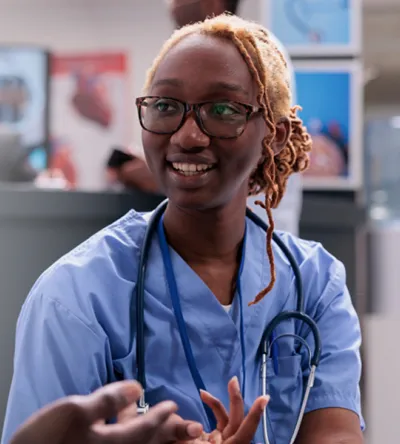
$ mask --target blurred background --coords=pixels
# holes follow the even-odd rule
[[[164,0],[0,0],[0,428],[2,422],[12,371],[15,324],[21,305],[34,281],[53,261],[131,208],[150,211],[161,199],[143,168],[139,125],[134,105],[135,96],[140,95],[146,72],[164,40],[175,27]],[[398,413],[400,358],[396,350],[400,322],[400,166],[400,0],[241,0],[239,11],[240,16],[264,23],[279,37],[291,56],[295,69],[298,102],[304,109],[301,115],[315,141],[310,170],[303,179],[303,203],[300,227],[300,237],[319,241],[346,265],[348,285],[364,329],[363,358],[364,362],[363,397],[368,444],[397,443],[396,423]]]

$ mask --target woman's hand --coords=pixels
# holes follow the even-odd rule
[[[217,429],[209,434],[203,434],[202,438],[190,442],[193,444],[199,444],[202,442],[207,442],[215,444],[250,444],[254,438],[263,413],[269,401],[269,396],[262,396],[256,399],[247,416],[245,418],[244,403],[237,378],[235,377],[229,382],[228,387],[230,402],[230,410],[229,415],[221,401],[211,395],[207,392],[201,392],[201,397],[204,403],[208,405],[212,410],[217,420]]]

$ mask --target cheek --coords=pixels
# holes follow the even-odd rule
[[[147,164],[152,172],[156,172],[160,167],[161,162],[163,162],[164,157],[165,147],[168,143],[168,139],[164,136],[158,136],[143,130],[142,133],[142,144]]]
[[[236,173],[243,177],[249,177],[256,168],[262,158],[263,151],[262,144],[262,139],[258,138],[250,137],[244,137],[240,142],[240,146],[234,147],[233,148],[237,155],[235,157],[235,165]]]

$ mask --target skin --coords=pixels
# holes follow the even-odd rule
[[[244,234],[248,179],[262,157],[262,139],[269,135],[267,127],[261,116],[256,116],[250,120],[243,134],[239,138],[228,140],[210,138],[200,130],[192,113],[188,113],[183,126],[174,135],[156,135],[143,130],[142,140],[148,166],[157,180],[158,186],[170,199],[165,215],[164,224],[169,243],[199,275],[222,304],[230,304],[233,296],[232,285],[236,277],[238,265],[238,253]],[[185,38],[169,51],[158,67],[150,89],[149,94],[176,98],[191,104],[209,100],[232,100],[257,105],[257,88],[245,62],[234,45],[229,41],[207,36],[194,35]],[[306,414],[296,444],[361,444],[363,440],[358,416],[353,412],[338,408],[329,408]],[[169,161],[180,161],[212,164],[215,168],[200,178],[182,178],[170,168]],[[276,136],[272,143],[273,153],[278,153],[286,144],[290,126],[285,118],[276,123]],[[228,83],[230,88],[221,86]]]
[[[177,27],[181,27],[193,22],[202,21],[208,16],[223,14],[226,8],[225,0],[166,0],[167,7],[172,18]],[[138,158],[125,164],[120,168],[115,171],[118,180],[124,185],[129,188],[136,188],[149,193],[159,193],[160,189],[153,175],[144,160]]]
[[[189,264],[203,279],[222,303],[230,303],[233,295],[231,284],[236,274],[238,250],[243,239],[249,176],[262,158],[262,141],[268,130],[263,118],[257,114],[250,120],[244,133],[238,138],[232,140],[212,139],[200,130],[191,112],[182,128],[172,135],[156,135],[143,130],[142,140],[147,162],[160,187],[170,200],[165,215],[165,229],[171,246],[179,252]],[[209,37],[195,35],[188,37],[175,46],[162,61],[155,75],[149,94],[176,98],[191,103],[222,99],[242,102],[257,105],[257,88],[245,63],[236,48],[231,42]],[[235,395],[240,401],[231,405],[231,414],[234,418],[230,423],[220,419],[219,442],[244,444],[251,441],[261,415],[260,398],[252,407],[260,413],[254,430],[243,416],[243,402],[239,391],[236,387]],[[185,177],[173,171],[169,161],[181,161],[212,164],[214,169],[200,176]],[[276,153],[285,146],[288,135],[288,122],[284,119],[277,127],[277,136],[273,146]],[[204,393],[202,398],[215,408],[215,399]],[[220,418],[229,416],[218,403]],[[234,408],[236,404],[242,405],[241,409]]]
[[[170,199],[165,216],[165,228],[170,243],[203,279],[221,302],[226,305],[232,301],[232,285],[238,266],[237,255],[244,235],[246,202],[248,191],[248,179],[262,157],[262,140],[269,133],[262,117],[258,114],[250,120],[245,131],[239,138],[227,140],[211,138],[201,131],[191,113],[181,129],[171,136],[162,136],[143,131],[142,140],[147,162],[160,188]],[[245,63],[236,48],[231,42],[209,37],[196,35],[187,37],[172,49],[160,64],[153,81],[149,94],[172,97],[191,103],[222,99],[243,102],[257,106],[257,88]],[[169,162],[179,159],[192,163],[204,163],[213,165],[214,169],[199,179],[183,178],[172,170]],[[273,146],[276,152],[283,148],[288,136],[288,121],[283,121],[277,127],[277,136]]]
[[[143,177],[152,182],[152,189],[163,189],[170,199],[165,218],[165,226],[169,242],[204,280],[221,303],[226,304],[232,301],[232,282],[236,276],[238,251],[243,239],[248,178],[261,158],[261,140],[268,135],[264,122],[258,118],[251,120],[244,134],[234,141],[212,140],[201,132],[191,114],[180,131],[172,136],[157,136],[143,132],[143,142],[147,158],[154,177],[143,162]],[[190,439],[188,425],[195,426],[194,432],[200,435],[199,425],[183,421],[175,414],[176,406],[172,403],[161,403],[143,417],[137,418],[135,404],[139,396],[135,383],[120,383],[101,389],[91,396],[67,398],[43,409],[22,426],[10,444],[33,444],[47,442],[57,444],[145,442],[149,444],[160,444],[170,442],[199,444],[206,439],[215,444],[244,444],[250,442],[255,433],[268,399],[261,397],[256,400],[248,415],[244,418],[244,404],[236,380],[229,382],[230,406],[228,413],[220,401],[207,392],[202,393],[202,399],[213,410],[218,422],[217,429],[208,437]],[[211,38],[192,37],[182,42],[169,53],[157,71],[151,93],[172,96],[191,103],[211,98],[243,101],[257,106],[256,95],[257,89],[243,60],[232,44]],[[305,415],[296,444],[363,444],[358,415],[346,409],[320,409]],[[183,155],[216,163],[216,168],[200,187],[176,181],[166,167],[167,155]],[[218,0],[174,0],[170,2],[172,13],[179,3],[191,3],[197,15],[194,21],[203,20],[205,16],[224,12],[218,9],[224,2]],[[289,125],[286,119],[277,122],[277,133],[272,148],[277,154],[287,142]],[[245,92],[215,88],[218,80],[244,86]],[[156,85],[157,80],[167,78],[179,80],[179,85]],[[104,419],[118,415],[119,423],[114,426],[105,426]],[[140,187],[140,183],[127,174],[122,180]],[[133,170],[137,173],[139,167],[137,162]],[[124,167],[127,173],[131,172],[130,167]]]
[[[71,396],[56,402],[42,409],[23,424],[13,437],[11,444],[122,444],[165,444],[178,441],[185,442],[201,435],[202,431],[202,425],[183,420],[175,414],[177,407],[173,402],[164,402],[151,409],[146,415],[136,417],[136,404],[142,391],[139,383],[126,381],[112,384],[102,388],[88,396]],[[118,416],[118,424],[106,425],[105,420]]]
[[[159,191],[158,185],[157,185],[153,175],[149,169],[145,161],[139,158],[135,158],[134,160],[126,162],[126,163],[116,170],[117,177],[119,181],[129,188],[137,188],[145,192],[150,193],[157,194]]]
[[[246,444],[255,433],[263,411],[268,401],[268,397],[259,397],[246,417],[244,417],[244,405],[237,379],[232,379],[228,386],[231,401],[230,416],[223,412],[220,402],[204,391],[201,396],[204,402],[208,404],[218,419],[218,429],[210,436],[203,433],[201,424],[184,420],[175,414],[178,405],[169,401],[161,403],[150,409],[146,415],[137,417],[136,404],[142,392],[140,385],[133,381],[125,381],[108,385],[87,396],[71,396],[55,402],[43,408],[23,424],[13,437],[10,444],[42,444],[46,442],[53,444],[138,444],[163,444],[174,443],[178,444],[207,442],[231,444]],[[117,417],[117,424],[107,425],[105,421]]]
[[[207,392],[201,392],[201,397],[204,403],[208,405],[213,411],[217,421],[217,429],[208,436],[208,440],[214,444],[243,444],[251,442],[256,432],[261,419],[262,414],[269,400],[269,397],[259,397],[250,409],[249,414],[245,418],[244,411],[244,402],[241,393],[239,383],[237,378],[232,378],[228,385],[228,389],[230,400],[230,408],[229,414],[220,401]],[[201,439],[195,439],[190,443],[198,444]]]

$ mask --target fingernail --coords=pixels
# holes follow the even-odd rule
[[[213,397],[211,398],[215,397],[209,392],[205,390],[200,389],[200,391],[199,389],[200,395],[205,395],[209,397]]]
[[[136,383],[131,383],[133,384],[127,384],[123,391],[123,395],[128,403],[130,403],[135,402],[142,392],[142,389],[140,385]]]
[[[262,399],[261,406],[261,410],[264,411],[270,399],[270,396],[263,396]]]
[[[192,423],[194,424],[189,424],[187,427],[187,432],[190,438],[196,438],[200,437],[201,434],[203,429],[201,425],[200,424]]]
[[[172,401],[164,401],[163,403],[165,408],[170,411],[176,411],[177,409],[178,408],[176,403]]]
[[[234,376],[232,379],[233,387],[234,388],[236,392],[240,392],[240,386],[239,381],[237,377],[238,376]]]

